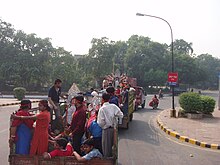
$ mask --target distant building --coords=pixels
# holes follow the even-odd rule
[[[86,55],[74,54],[74,58],[77,60],[85,56]]]

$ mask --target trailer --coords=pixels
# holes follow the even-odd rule
[[[128,91],[128,104],[127,108],[129,109],[125,110],[128,112],[126,113],[122,110],[124,114],[124,116],[121,123],[120,121],[118,127],[121,128],[123,128],[128,129],[129,127],[129,121],[130,123],[133,119],[133,113],[135,109],[135,91],[132,90]]]
[[[93,159],[85,162],[78,162],[74,156],[59,157],[55,157],[50,159],[44,159],[43,156],[37,156],[23,155],[15,154],[15,143],[10,143],[9,147],[10,151],[9,158],[8,156],[9,165],[115,165],[117,164],[118,154],[118,127],[117,124],[114,128],[114,140],[113,151],[113,155],[112,157],[100,159],[96,158]],[[13,135],[15,134],[15,130],[14,127],[10,126],[12,125],[12,117],[10,117],[9,140],[12,134]],[[38,108],[34,108],[30,110],[30,112],[35,113],[39,113]]]

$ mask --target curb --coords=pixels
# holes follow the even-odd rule
[[[159,125],[160,129],[164,131],[165,133],[178,139],[185,142],[190,143],[194,145],[195,145],[205,148],[209,148],[213,149],[220,150],[220,145],[216,144],[209,144],[205,142],[201,142],[195,139],[189,138],[190,137],[180,135],[178,132],[174,131],[173,130],[166,127],[161,121],[159,117],[161,115],[158,115],[157,118],[157,124]]]
[[[0,107],[4,106],[17,105],[21,103],[19,102],[15,103],[12,103],[0,104]],[[40,101],[38,101],[31,101],[31,103],[36,103]]]

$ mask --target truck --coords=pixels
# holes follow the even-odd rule
[[[78,162],[74,156],[61,157],[57,157],[49,159],[44,159],[43,156],[41,156],[35,155],[37,156],[23,155],[15,154],[15,143],[10,143],[9,147],[10,151],[8,160],[10,165],[115,165],[117,164],[118,154],[118,129],[116,125],[114,128],[114,139],[113,152],[113,156],[108,158],[102,159],[95,158],[91,160],[84,162]],[[9,138],[10,140],[11,135],[14,135],[14,131],[15,131],[14,127],[11,126],[12,122],[12,117],[10,117],[10,121]],[[33,108],[35,109],[29,110],[33,113],[39,113],[38,108]]]
[[[115,74],[113,73],[110,75],[105,76],[105,78],[103,81],[103,88],[107,88],[107,87],[109,84],[117,88],[117,87],[119,84],[122,88],[127,85],[130,85],[131,88],[130,89],[128,92],[128,105],[125,107],[128,109],[124,110],[125,106],[120,107],[123,112],[123,110],[126,111],[122,113],[124,113],[124,116],[121,122],[119,122],[118,126],[119,128],[123,128],[128,129],[129,127],[129,121],[130,123],[133,119],[133,114],[135,110],[135,105],[136,95],[135,88],[133,87],[137,86],[137,79],[133,77],[126,76],[125,74],[120,74],[117,70]],[[119,99],[119,104],[122,104],[122,95],[120,94],[118,95]],[[120,93],[122,93],[121,91]]]

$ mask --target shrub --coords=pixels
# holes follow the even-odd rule
[[[199,94],[198,93],[188,92],[187,93],[183,93],[180,95],[179,102],[182,109],[183,107],[183,110],[187,113],[195,113],[201,111],[201,110],[203,107],[203,105]]]
[[[26,89],[22,87],[17,87],[13,89],[14,94],[15,98],[18,98],[16,99],[21,100],[25,97]]]
[[[201,112],[206,113],[204,114],[209,114],[213,112],[215,107],[215,101],[212,97],[208,96],[201,96],[201,100],[203,105],[203,109],[202,107]]]

